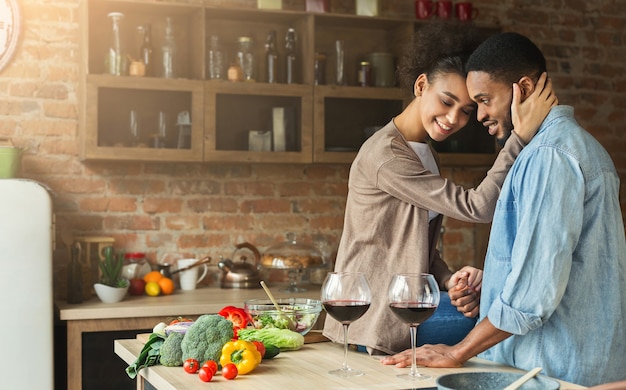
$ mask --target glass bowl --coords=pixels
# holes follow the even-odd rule
[[[307,298],[277,298],[276,301],[286,316],[292,319],[296,326],[295,331],[305,336],[313,327],[319,318],[322,307],[321,301]],[[269,299],[252,299],[244,302],[244,310],[251,316],[255,328],[259,329],[268,327],[287,328],[287,324],[285,320]]]

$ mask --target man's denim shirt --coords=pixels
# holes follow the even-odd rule
[[[626,379],[626,248],[623,222],[619,200],[619,178],[607,152],[594,138],[575,122],[573,107],[558,106],[552,109],[532,141],[520,153],[504,183],[494,216],[484,272],[480,319],[486,315],[494,326],[514,335],[479,355],[484,358],[524,369],[541,366],[544,374],[586,386]]]

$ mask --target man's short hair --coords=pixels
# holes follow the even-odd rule
[[[493,80],[511,84],[518,81],[522,76],[528,76],[537,80],[542,73],[546,71],[546,60],[540,49],[528,38],[520,34],[511,32],[497,34],[490,37],[481,44],[471,55],[466,64],[466,70],[468,73],[472,71],[479,71],[488,73]]]

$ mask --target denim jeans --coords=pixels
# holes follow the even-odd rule
[[[440,303],[434,314],[426,321],[419,325],[417,332],[417,340],[416,345],[419,346],[426,344],[440,344],[453,345],[459,342],[472,330],[476,323],[477,318],[467,318],[461,313],[457,311],[456,307],[451,304],[448,293],[442,291],[440,297]],[[356,349],[361,352],[366,352],[366,347],[359,345]],[[405,331],[409,332],[408,325]],[[406,349],[410,349],[409,344]]]
[[[456,307],[451,304],[449,296],[447,292],[441,292],[440,303],[434,314],[426,321],[418,327],[416,345],[419,346],[426,344],[440,344],[453,345],[459,342],[472,330],[476,323],[477,318],[467,318],[462,313],[458,312]]]

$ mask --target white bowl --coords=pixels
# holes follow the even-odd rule
[[[98,297],[105,303],[114,303],[122,301],[126,295],[129,287],[129,284],[125,287],[113,287],[109,286],[99,283],[95,283],[94,288]]]

